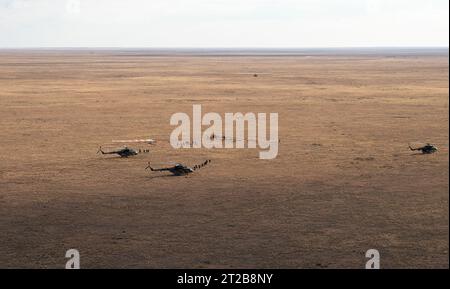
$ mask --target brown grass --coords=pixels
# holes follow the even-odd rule
[[[56,52],[4,52],[0,53],[0,268],[64,268],[66,249],[75,248],[81,252],[82,268],[186,268],[364,268],[366,249],[379,249],[383,268],[448,268],[449,229],[448,208],[449,163],[448,158],[448,55],[352,56],[218,57],[116,55],[111,52],[96,53]],[[280,117],[280,153],[275,161],[258,160],[258,150],[173,150],[167,142],[171,131],[170,116],[177,111],[191,113],[193,104],[202,104],[205,112],[278,112]],[[154,137],[159,141],[150,154],[128,159],[96,156],[97,147],[114,139],[133,139]],[[146,163],[180,162],[192,165],[211,158],[212,166],[186,178],[169,177],[144,170]],[[428,140],[441,148],[438,154],[425,156],[408,151],[408,143]]]

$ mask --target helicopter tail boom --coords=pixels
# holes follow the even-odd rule
[[[420,149],[414,148],[413,149],[410,145],[409,147],[411,151],[416,151]]]
[[[150,162],[149,162],[147,167],[145,168],[148,169],[149,169],[154,172],[158,172],[170,170],[168,169],[156,169],[151,166]]]

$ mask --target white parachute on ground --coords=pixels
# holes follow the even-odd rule
[[[152,139],[137,139],[133,140],[113,140],[112,143],[138,143],[155,144],[156,142],[156,140]]]

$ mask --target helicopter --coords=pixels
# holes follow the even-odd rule
[[[156,169],[151,166],[150,161],[145,169],[149,169],[154,172],[162,172],[167,171],[171,173],[175,176],[184,176],[190,174],[203,167],[211,163],[211,160],[208,160],[203,163],[199,165],[195,165],[193,168],[189,167],[182,164],[176,164],[172,167]]]
[[[127,158],[131,156],[135,156],[139,154],[140,150],[139,152],[133,149],[129,148],[125,146],[124,148],[118,150],[106,152],[105,153],[100,145],[98,152],[96,153],[100,153],[104,155],[111,154],[116,154],[123,158]]]
[[[437,152],[438,150],[438,148],[436,146],[432,145],[429,143],[428,142],[425,146],[417,148],[412,148],[410,145],[409,147],[411,151],[420,151],[424,154],[432,154]]]

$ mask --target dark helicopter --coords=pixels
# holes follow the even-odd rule
[[[191,168],[181,164],[176,164],[176,165],[172,167],[156,169],[152,167],[150,163],[149,162],[147,168],[145,169],[149,169],[154,172],[162,172],[167,171],[171,173],[176,176],[184,176],[194,172],[212,162],[210,161],[212,160],[208,160],[203,163],[199,165],[195,165],[195,166]]]
[[[126,147],[123,148],[118,150],[106,152],[105,153],[102,149],[102,147],[99,147],[99,149],[97,153],[100,153],[104,155],[109,154],[116,154],[123,158],[127,158],[131,156],[134,156],[139,154],[139,152],[133,149]]]
[[[417,148],[413,148],[410,146],[409,145],[410,150],[415,151],[420,151],[424,154],[432,154],[437,152],[438,150],[439,149],[435,146],[428,143],[425,146]]]

